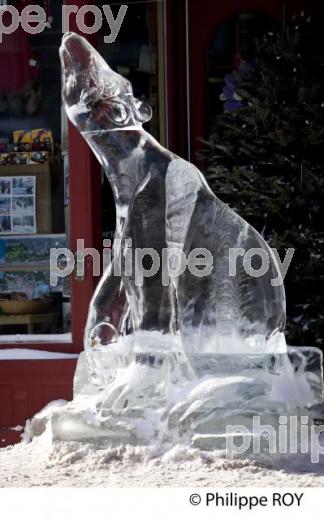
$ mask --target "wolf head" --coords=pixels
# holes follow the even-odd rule
[[[135,98],[130,82],[117,73],[113,71],[99,54],[84,38],[73,33],[68,33],[64,35],[60,49],[60,54],[63,78],[62,79],[62,96],[69,119],[82,132],[119,129],[140,126],[151,118],[151,109],[149,105]]]

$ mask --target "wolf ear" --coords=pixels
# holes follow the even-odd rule
[[[152,117],[152,111],[151,106],[147,103],[143,101],[136,99],[135,100],[135,104],[138,118],[141,123],[145,123],[149,121]]]

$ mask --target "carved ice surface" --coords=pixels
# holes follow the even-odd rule
[[[86,349],[95,343],[105,344],[112,328],[106,325],[108,318],[120,334],[134,332],[135,346],[141,342],[135,338],[143,331],[160,331],[174,336],[163,342],[168,350],[182,346],[186,352],[231,352],[233,348],[249,352],[253,347],[258,352],[285,350],[282,334],[285,323],[285,299],[283,285],[275,286],[270,281],[278,279],[278,266],[268,246],[257,232],[212,193],[198,169],[162,147],[141,126],[151,115],[150,109],[144,102],[134,99],[130,82],[112,71],[99,54],[81,37],[71,34],[64,37],[61,51],[63,70],[63,96],[67,114],[92,148],[110,180],[115,197],[117,218],[116,237],[122,240],[114,249],[114,260],[98,287],[90,308],[85,345]],[[208,276],[198,276],[187,268],[181,276],[171,277],[170,286],[163,286],[163,269],[144,279],[142,285],[136,284],[134,258],[130,266],[125,265],[125,239],[131,240],[133,250],[140,248],[153,248],[161,259],[163,250],[175,248],[186,255],[198,248],[209,251],[213,258],[213,270]],[[235,262],[236,276],[229,275],[230,248],[242,248],[245,252],[255,247],[267,256],[269,267],[263,275],[255,277],[249,275],[243,265],[243,256],[238,256]],[[112,316],[118,297],[124,293],[126,298],[123,311],[118,318]],[[126,275],[127,267],[133,272]]]
[[[246,424],[254,414],[275,418],[289,411],[311,406],[322,401],[321,353],[316,349],[287,349],[283,333],[285,324],[285,294],[277,261],[265,241],[253,228],[213,194],[197,168],[161,146],[141,125],[151,118],[151,107],[134,97],[130,82],[112,70],[99,54],[81,37],[69,32],[63,39],[60,51],[63,75],[63,100],[69,118],[82,134],[105,171],[113,190],[116,206],[116,230],[112,262],[104,274],[91,302],[85,336],[85,350],[80,357],[75,378],[74,401],[52,420],[56,438],[108,439],[112,442],[146,443],[156,439],[173,442],[181,435],[200,444],[205,435],[223,435],[227,424]],[[192,253],[201,254],[209,251],[212,268],[201,273],[202,267],[178,270],[181,254],[189,261]],[[134,252],[152,248],[162,263],[156,270],[143,254],[139,259]],[[141,280],[137,275],[143,267],[146,271]],[[268,268],[262,271],[261,258]],[[250,265],[243,253],[248,253]]]

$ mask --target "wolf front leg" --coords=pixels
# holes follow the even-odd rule
[[[104,346],[116,341],[120,333],[128,328],[128,306],[121,276],[115,276],[111,265],[101,279],[89,306],[89,311],[84,338],[84,346],[86,350],[92,347],[99,346]]]

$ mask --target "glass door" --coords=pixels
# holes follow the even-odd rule
[[[135,97],[146,100],[152,108],[152,119],[145,125],[145,129],[153,135],[161,144],[165,147],[167,130],[166,124],[165,85],[165,45],[164,36],[165,32],[164,23],[164,0],[131,0],[127,2],[128,8],[116,41],[108,45],[103,39],[108,28],[104,25],[98,34],[98,49],[100,53],[112,68],[130,81],[133,87]],[[102,238],[113,241],[115,228],[115,206],[111,189],[107,177],[102,172]],[[116,14],[123,2],[114,2],[113,8]]]

